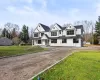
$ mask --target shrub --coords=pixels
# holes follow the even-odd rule
[[[12,39],[14,45],[18,45],[20,43],[20,39],[17,37],[16,37]]]

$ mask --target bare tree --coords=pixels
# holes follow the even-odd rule
[[[19,26],[17,24],[13,24],[8,22],[8,24],[7,22],[4,26],[8,31],[9,32],[11,33],[13,30],[14,29],[17,31],[19,31]]]
[[[91,21],[83,20],[85,21],[77,21],[73,24],[76,25],[83,25],[84,31],[84,35],[85,41],[88,41],[88,38],[93,36],[94,29],[95,25],[95,23]],[[88,35],[91,34],[91,36]]]

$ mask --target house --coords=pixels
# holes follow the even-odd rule
[[[34,45],[42,45],[57,46],[71,46],[82,47],[83,45],[83,27],[84,26],[80,25],[75,26],[71,25],[64,27],[63,27],[56,23],[50,27],[47,26],[43,24],[39,23],[35,29],[33,33],[34,34],[33,37],[34,41]]]
[[[11,46],[13,44],[12,40],[9,39],[5,37],[1,37],[0,40],[0,46]]]

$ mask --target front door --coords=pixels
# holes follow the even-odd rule
[[[45,40],[45,45],[49,45],[49,40]]]

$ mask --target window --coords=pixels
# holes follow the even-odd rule
[[[62,39],[62,43],[67,43],[66,39]]]
[[[51,43],[57,43],[57,39],[51,39]]]
[[[38,37],[38,33],[34,33],[34,37]]]
[[[67,30],[67,35],[74,35],[74,30],[69,30],[68,32]]]
[[[41,33],[41,36],[45,35],[43,34],[45,33]]]
[[[79,43],[79,40],[75,38],[74,40],[73,38],[73,43]]]
[[[57,32],[51,32],[51,36],[57,36]]]
[[[38,44],[41,44],[41,40],[38,40]]]
[[[61,34],[61,30],[60,29],[59,34]]]

